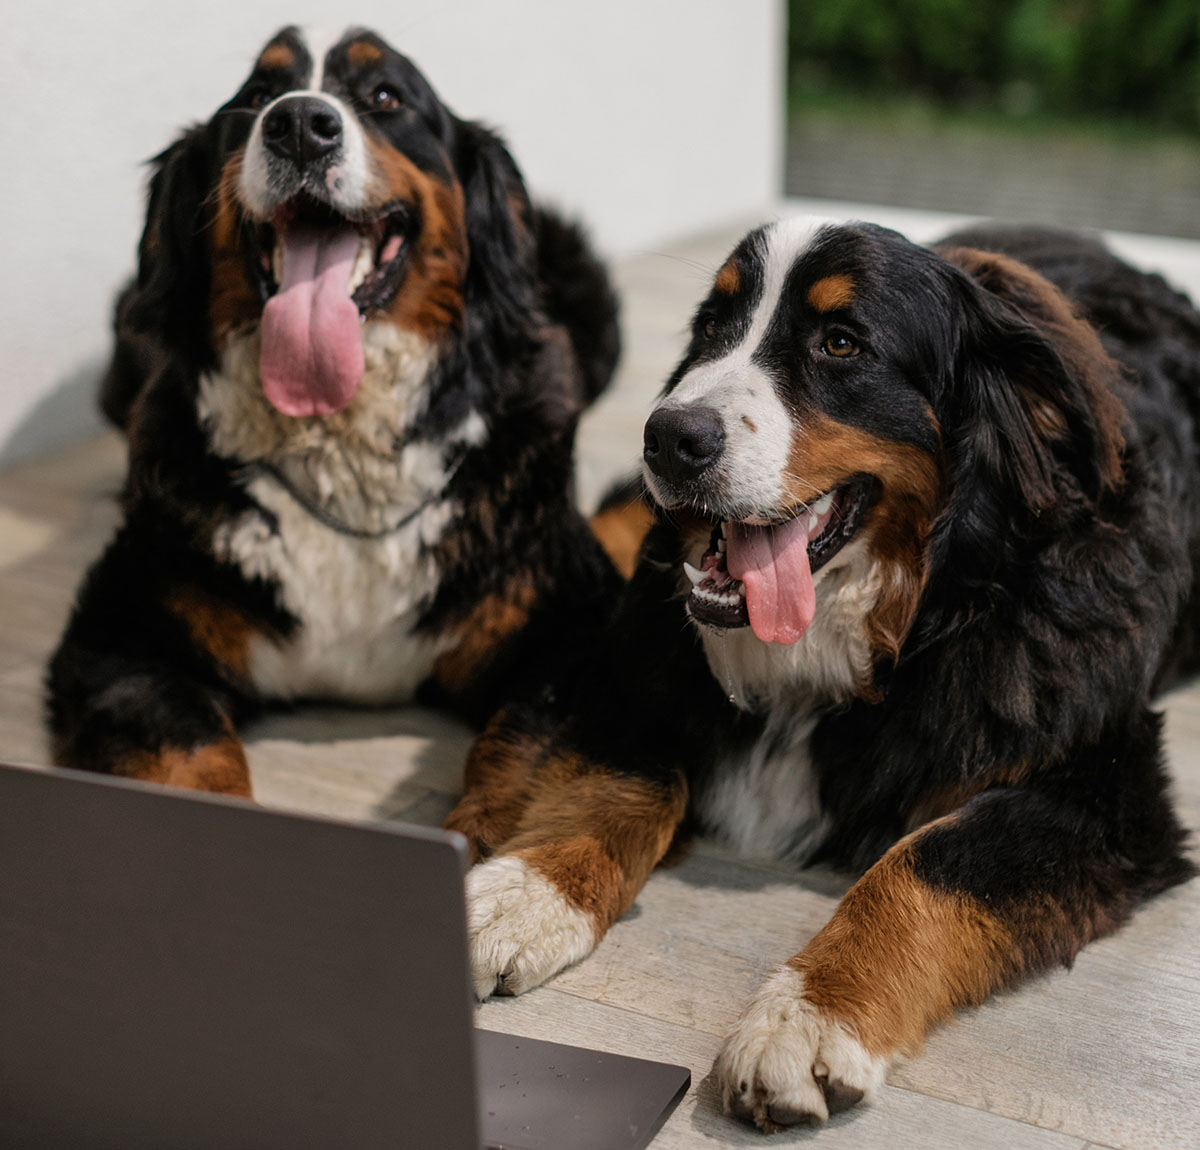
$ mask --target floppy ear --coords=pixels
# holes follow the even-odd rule
[[[121,290],[114,307],[114,348],[100,386],[99,404],[105,417],[120,430],[127,430],[132,406],[146,383],[161,371],[168,358],[164,347],[155,333],[141,330],[130,320],[130,313],[138,304],[138,284],[133,280]]]
[[[205,229],[205,197],[209,184],[209,150],[204,126],[194,126],[153,160],[146,220],[138,250],[137,276],[119,294],[114,315],[115,350],[101,388],[101,406],[107,417],[122,428],[127,425],[130,409],[146,383],[160,370],[172,353],[182,353],[190,363],[205,364],[212,356],[204,320],[208,288],[208,265],[203,253]]]
[[[1030,269],[1005,256],[962,248],[945,250],[942,255],[968,277],[961,287],[964,323],[957,346],[957,377],[950,388],[953,416],[943,425],[953,441],[948,444],[956,466],[956,479],[970,483],[970,475],[997,482],[1004,497],[1037,518],[1081,497],[1093,504],[1121,484],[1124,408],[1112,390],[1122,371],[1103,348],[1094,330],[1075,314],[1069,302],[1054,286]]]
[[[518,408],[540,424],[542,434],[570,437],[582,410],[607,382],[616,359],[616,301],[607,287],[607,278],[586,250],[578,233],[533,208],[518,168],[499,138],[478,124],[458,122],[456,164],[464,195],[469,254],[466,288],[467,337],[476,374],[486,380],[484,386],[511,408]],[[594,312],[579,320],[578,296],[594,305]]]
[[[456,167],[464,194],[469,256],[466,290],[468,316],[481,316],[505,346],[520,340],[528,333],[538,303],[534,273],[535,243],[531,227],[532,209],[518,168],[499,138],[480,124],[459,121],[456,127]]]

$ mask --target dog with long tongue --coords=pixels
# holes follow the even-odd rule
[[[750,624],[755,636],[765,642],[787,645],[797,642],[812,623],[816,608],[815,591],[808,551],[809,533],[808,516],[801,516],[774,527],[763,527],[734,522],[725,523],[727,569],[731,576],[743,583]]]
[[[260,377],[267,400],[283,414],[296,417],[331,415],[345,408],[357,391],[365,370],[359,309],[351,297],[350,282],[360,245],[359,231],[349,226],[341,228],[292,226],[282,236],[282,280],[278,292],[265,304],[261,324]]]

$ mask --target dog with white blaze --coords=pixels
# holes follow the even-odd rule
[[[512,690],[533,690],[560,655],[584,651],[606,620],[621,578],[572,503],[573,445],[577,417],[608,384],[619,352],[615,295],[580,231],[532,202],[512,157],[494,132],[453,115],[412,62],[365,28],[329,35],[286,27],[261,50],[245,83],[208,121],[187,130],[155,160],[136,277],[117,301],[116,348],[101,396],[105,412],[128,433],[129,457],[121,528],[86,580],[48,675],[49,717],[58,763],[183,786],[248,795],[251,783],[237,727],[264,706],[309,698],[369,704],[421,699],[483,722]]]
[[[1082,945],[1119,927],[1141,901],[1194,873],[1168,795],[1155,693],[1197,667],[1200,315],[1182,294],[1119,261],[1096,240],[1062,231],[979,228],[926,249],[868,223],[819,228],[790,220],[754,230],[735,248],[694,317],[689,347],[644,428],[645,483],[657,514],[592,674],[559,709],[502,714],[473,747],[465,798],[448,822],[472,838],[479,861],[468,880],[478,994],[523,992],[581,958],[625,912],[681,830],[712,835],[755,855],[838,865],[860,874],[827,925],[804,945],[782,926],[778,967],[746,1006],[716,1061],[725,1108],[767,1131],[824,1119],[876,1092],[896,1057],[916,1051],[937,1022],[1036,971],[1071,962]]]

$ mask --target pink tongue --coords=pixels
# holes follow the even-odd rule
[[[815,592],[807,548],[808,542],[807,515],[770,529],[729,522],[725,524],[727,550],[726,561],[729,574],[743,583],[751,626],[755,635],[763,641],[789,645],[798,641],[810,625],[815,615]]]
[[[283,414],[291,416],[329,415],[344,408],[354,396],[365,370],[358,308],[350,298],[349,283],[359,246],[359,233],[350,227],[340,229],[289,227],[284,236],[282,252],[282,282],[276,295],[267,302],[262,315],[260,373],[266,398]]]

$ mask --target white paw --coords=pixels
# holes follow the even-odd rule
[[[518,857],[510,854],[480,864],[469,870],[466,882],[469,944],[476,997],[483,999],[494,993],[514,995],[530,989],[590,953],[597,941],[593,918],[570,904],[554,885]]]
[[[768,1133],[803,1122],[814,1124],[871,1097],[883,1082],[888,1059],[870,1055],[848,1029],[804,998],[804,975],[790,968],[780,967],[763,983],[743,1012],[716,1059],[715,1069],[726,1112],[754,1122]]]

